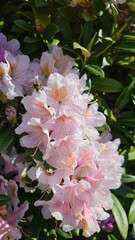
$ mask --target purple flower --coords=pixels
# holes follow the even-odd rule
[[[113,230],[115,221],[113,216],[110,212],[110,216],[105,220],[100,223],[100,225],[101,229],[107,231],[107,232],[111,232]]]
[[[5,50],[4,49],[0,49],[0,62],[5,62],[3,63],[7,62],[5,60]]]

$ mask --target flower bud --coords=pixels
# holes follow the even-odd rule
[[[16,121],[16,109],[14,107],[9,105],[5,110],[5,113],[7,118],[9,122],[15,123]]]
[[[110,216],[105,220],[100,223],[100,225],[101,229],[107,231],[107,232],[111,232],[112,231],[114,227],[114,223],[115,221],[112,214],[110,214]]]

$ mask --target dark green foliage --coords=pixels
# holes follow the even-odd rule
[[[1,194],[0,195],[0,206],[3,206],[10,202],[11,199],[9,199],[11,198],[5,195]]]

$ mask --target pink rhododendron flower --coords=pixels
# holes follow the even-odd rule
[[[12,79],[9,75],[10,67],[10,65],[7,61],[6,63],[2,62],[0,64],[0,91],[6,95],[8,99],[13,99],[14,97],[15,91],[14,93],[15,87],[13,83],[12,84]]]
[[[0,33],[0,49],[3,49],[8,50],[11,54],[16,55],[20,53],[20,44],[18,40],[17,39],[13,39],[9,41],[8,42],[6,36],[2,33]]]
[[[53,73],[55,74],[51,74],[47,82],[47,87],[46,85],[45,89],[47,96],[47,101],[48,105],[54,107],[56,111],[56,112],[61,111],[61,108],[70,109],[70,111],[82,114],[82,110],[86,109],[88,104],[92,99],[92,95],[84,94],[81,93],[85,90],[87,90],[86,83],[86,79],[85,74],[80,80],[77,74],[71,73],[67,75],[64,77],[58,73]]]
[[[75,168],[76,164],[77,164],[76,159],[77,150],[76,145],[72,144],[75,143],[75,139],[63,139],[58,142],[52,142],[51,146],[50,144],[50,150],[48,155],[48,151],[43,157],[43,159],[47,161],[47,163],[57,169],[62,168],[60,167],[64,168],[68,169],[68,168],[72,169]]]
[[[24,134],[20,139],[20,144],[27,148],[34,148],[35,152],[33,156],[33,164],[28,165],[25,172],[32,181],[37,180],[34,190],[38,187],[43,195],[40,200],[35,201],[35,206],[42,206],[42,214],[45,219],[53,217],[57,220],[61,221],[60,225],[64,231],[69,231],[75,228],[79,228],[83,230],[83,236],[88,237],[95,233],[100,231],[99,222],[103,221],[109,216],[106,211],[111,210],[113,203],[110,190],[119,187],[122,171],[123,157],[118,154],[118,147],[120,143],[119,139],[112,141],[109,133],[101,134],[98,132],[97,127],[104,125],[106,120],[105,116],[98,110],[98,103],[92,101],[93,97],[91,94],[84,92],[87,88],[85,75],[79,78],[78,74],[73,73],[68,73],[66,66],[61,64],[61,59],[67,59],[59,49],[58,47],[52,47],[51,52],[43,53],[40,61],[35,61],[32,63],[39,78],[43,85],[40,89],[34,90],[31,95],[26,96],[21,100],[27,112],[22,116],[22,122],[15,130],[17,134]],[[37,148],[42,154],[42,162],[34,159]],[[73,64],[69,64],[70,66],[69,71],[71,71]],[[50,198],[46,200],[48,193]],[[32,64],[29,69],[32,71]],[[46,84],[43,80],[43,74]]]
[[[73,72],[78,74],[78,70],[76,67],[77,64],[76,64],[74,59],[71,57],[67,55],[64,55],[62,49],[57,46],[54,45],[49,47],[49,51],[43,52],[40,59],[35,59],[32,61],[31,61],[28,74],[28,80],[25,87],[25,93],[27,94],[31,94],[34,88],[34,84],[37,83],[41,85],[41,86],[45,86],[47,82],[47,80],[51,73],[55,73],[55,72],[59,73],[64,76],[65,76],[69,73]]]
[[[83,115],[87,124],[94,127],[98,127],[103,125],[105,123],[106,119],[104,115],[100,112],[98,110],[98,104],[96,103],[92,103],[94,104],[91,104],[89,108],[84,111]]]
[[[13,56],[10,52],[6,51],[4,51],[3,62],[0,63],[0,74],[1,78],[0,85],[0,91],[4,93],[7,97],[9,99],[14,99],[14,97],[19,96],[23,96],[24,92],[24,86],[26,85],[27,81],[27,73],[29,65],[29,60],[28,56],[22,55]]]
[[[60,108],[62,106],[68,106],[73,104],[74,106],[74,95],[78,93],[75,92],[76,88],[76,86],[72,78],[72,81],[66,81],[68,80],[65,76],[65,78],[61,75],[57,73],[53,73],[55,74],[51,74],[47,82],[47,86],[45,89],[46,93],[48,97],[47,98],[47,102],[49,106],[53,106],[56,110]]]
[[[37,167],[31,167],[30,170],[28,170],[27,174],[29,178],[30,178],[34,181],[36,179],[38,179],[38,188],[43,192],[48,191],[50,192],[52,188],[56,186],[56,184],[61,184],[61,182],[73,173],[73,170],[71,169],[61,168],[57,170],[47,170],[42,166],[41,168],[40,165],[37,169]]]
[[[31,148],[39,148],[40,151],[44,153],[49,146],[49,135],[48,130],[45,129],[43,124],[41,122],[39,118],[31,118],[26,125],[21,126],[16,129],[16,133],[20,133],[18,134],[25,132],[29,134],[27,135],[22,137],[21,140],[21,144],[26,147]]]
[[[18,206],[18,205],[20,202],[18,198],[18,187],[14,180],[9,180],[9,181],[5,179],[0,175],[0,194],[3,194],[9,196],[11,199],[8,204],[6,204],[2,206],[0,206],[0,239],[2,240],[6,240],[11,239],[9,240],[17,239],[15,240],[21,239],[22,234],[21,233],[20,229],[18,228],[18,224],[20,220],[21,220],[28,208],[28,201],[24,202],[24,204],[19,207]]]
[[[6,53],[6,59],[10,66],[9,76],[10,75],[12,79],[12,81],[15,87],[14,92],[15,90],[14,97],[19,96],[23,96],[24,94],[24,87],[27,83],[27,76],[28,72],[29,62],[30,61],[28,56],[24,55],[20,55],[14,56],[10,53]]]
[[[35,204],[36,206],[43,205],[43,209],[42,212],[44,217],[46,218],[50,218],[50,216],[48,210],[50,211],[51,215],[55,217],[57,220],[61,220],[62,221],[60,226],[65,230],[63,231],[69,231],[75,228],[75,227],[79,227],[83,229],[83,235],[87,237],[94,233],[95,232],[100,230],[97,220],[97,216],[94,212],[94,205],[97,205],[96,204],[92,196],[89,191],[90,191],[90,186],[86,181],[82,180],[78,183],[75,179],[68,184],[70,185],[64,186],[62,187],[57,185],[54,190],[54,195],[52,199],[46,202],[41,200],[37,201]],[[108,214],[102,212],[102,216],[99,217],[99,219],[105,219],[108,215]],[[89,222],[91,217],[93,222],[92,227]],[[87,218],[86,215],[86,211],[87,213]],[[93,227],[93,230],[90,228]],[[88,206],[87,208],[85,207]]]
[[[6,152],[1,153],[0,159],[1,165],[2,163],[2,168],[0,169],[0,173],[3,177],[8,179],[13,180],[19,185],[19,187],[24,189],[26,193],[27,192],[29,192],[34,188],[32,188],[29,186],[27,186],[27,181],[23,179],[26,174],[26,172],[32,164],[31,162],[26,162],[26,160],[27,154],[25,153],[17,154],[16,150],[14,147],[12,151],[10,154]]]
[[[66,137],[67,136],[71,137],[76,134],[75,133],[79,131],[79,128],[81,124],[80,125],[78,120],[77,122],[77,117],[74,116],[70,114],[62,114],[62,115],[57,118],[56,118],[55,122],[51,127],[52,132],[50,136],[51,136],[51,138],[55,140],[59,140]]]
[[[40,118],[41,122],[44,123],[53,118],[55,114],[55,109],[51,107],[48,107],[47,102],[47,96],[45,91],[43,90],[41,91],[33,91],[32,96],[27,96],[22,99],[22,102],[30,116],[33,117]]]

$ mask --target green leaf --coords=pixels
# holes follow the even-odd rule
[[[32,149],[28,148],[24,148],[27,154],[33,158],[33,156],[35,160],[36,159],[38,161],[42,161],[43,159],[43,155],[40,151],[39,149],[34,149],[36,148]]]
[[[128,154],[128,160],[133,161],[131,160],[135,160],[135,147],[131,146]]]
[[[117,20],[117,18],[119,14],[119,11],[118,13],[117,7],[116,7],[112,4],[111,3],[111,8],[114,19]]]
[[[65,5],[69,4],[69,0],[63,0],[65,1],[61,0],[54,0],[61,5]]]
[[[75,236],[78,236],[79,238],[80,230],[79,228],[74,228],[76,229],[72,230],[72,234]]]
[[[117,121],[115,116],[114,115],[113,111],[111,109],[108,105],[106,101],[104,100],[106,99],[100,98],[99,101],[100,106],[103,111],[105,115],[115,122]]]
[[[15,25],[13,25],[11,29],[11,32],[16,33],[22,33],[22,29],[19,27]]]
[[[121,110],[124,106],[125,108],[125,105],[129,102],[131,98],[131,94],[133,90],[134,86],[134,82],[133,81],[125,88],[124,89],[118,98],[116,102],[115,106]]]
[[[11,199],[10,197],[6,195],[0,194],[0,206],[1,206],[5,205],[9,203]]]
[[[35,212],[34,217],[31,222],[29,226],[29,230],[31,233],[30,237],[37,237],[37,236],[40,232],[42,228],[43,222],[43,217],[41,213],[42,212],[37,211],[39,212]]]
[[[47,6],[45,7],[41,7],[39,8],[35,6],[34,1],[32,4],[32,8],[34,13],[36,17],[44,28],[46,28],[46,26],[50,23],[51,19],[50,11],[48,7]]]
[[[129,21],[127,21],[122,25],[123,26],[119,28],[118,31],[115,32],[113,38],[113,39],[117,40],[120,39],[122,33],[127,27],[129,23]]]
[[[128,234],[128,221],[126,213],[123,207],[115,195],[112,194],[112,196],[114,203],[112,211],[113,214],[117,225],[122,237],[124,238],[122,239],[126,239]]]
[[[131,94],[133,95],[131,96],[133,104],[135,105],[135,94]]]
[[[73,48],[76,49],[80,49],[86,60],[87,59],[90,57],[90,53],[86,48],[82,47],[79,43],[75,42],[73,44]]]
[[[57,237],[56,232],[56,230],[55,229],[51,229],[49,232],[49,236],[55,235],[53,236]]]
[[[135,35],[133,34],[127,34],[129,35],[125,34],[121,36],[123,37],[122,38],[126,40],[135,41]]]
[[[91,38],[93,29],[93,26],[91,22],[86,22],[84,23],[83,32],[83,46],[87,48],[87,46]]]
[[[69,21],[75,23],[79,23],[80,25],[80,20],[79,15],[78,15],[76,10],[71,7],[67,6],[66,7],[64,6],[65,7],[61,7],[58,9],[59,13]]]
[[[71,239],[73,237],[71,232],[64,232],[61,228],[57,228],[57,233],[62,237],[66,239]]]
[[[115,58],[115,62],[118,64],[127,68],[133,69],[134,71],[135,67],[135,57],[132,53],[132,55],[128,53],[129,54],[125,53],[122,53],[116,56],[118,57]]]
[[[88,79],[87,82],[88,90],[86,90],[87,94],[89,92],[90,94],[92,85],[91,83],[91,79]]]
[[[38,50],[41,49],[42,45],[43,47],[42,41],[39,45],[39,42],[34,42],[36,43],[28,43],[25,47],[23,53],[26,54],[32,54],[33,57],[33,53]]]
[[[132,203],[130,207],[128,216],[129,224],[131,224],[135,223],[135,198],[132,202]]]
[[[48,0],[34,0],[36,7],[45,7],[43,6],[50,4],[48,3],[52,1]]]
[[[131,11],[135,12],[135,3],[133,2],[129,2],[128,5],[129,6]]]
[[[14,23],[14,24],[24,31],[25,33],[25,31],[35,33],[35,30],[33,26],[26,21],[21,19],[17,19],[19,20],[15,20]]]
[[[85,65],[85,68],[91,73],[97,76],[104,77],[105,75],[103,70],[101,70],[103,69],[98,66],[93,64],[87,64],[89,65]]]
[[[115,49],[121,51],[129,53],[131,53],[135,54],[135,49],[134,44],[135,46],[134,42],[131,42],[125,41],[123,42],[122,42],[115,46]]]
[[[135,130],[129,130],[131,129],[124,127],[126,126],[122,126],[120,123],[119,124],[117,120],[117,128],[121,130],[119,131],[122,131],[125,135],[125,136],[129,138],[134,142],[135,140]]]
[[[72,44],[72,33],[70,24],[68,20],[62,16],[60,16],[62,15],[58,16],[55,22],[58,26],[64,39],[65,44]]]
[[[129,126],[134,128],[135,126],[135,111],[125,111],[127,112],[123,112],[120,117],[119,120],[119,122],[123,125]]]
[[[27,11],[21,12],[23,11],[17,11],[18,16],[19,15],[23,15],[24,16],[33,23],[35,23],[35,18],[33,12]]]
[[[97,35],[97,32],[96,32],[89,42],[87,48],[89,52],[91,52],[95,39]]]
[[[41,39],[36,37],[32,37],[26,36],[25,35],[24,42],[29,43],[34,43],[39,42],[37,43],[41,42]]]
[[[108,37],[109,38],[103,38],[102,36],[103,40],[102,38],[102,43],[96,45],[94,49],[95,57],[97,58],[101,55],[107,52],[108,49],[114,44],[114,40],[112,38]]]
[[[117,238],[112,234],[111,234],[107,236],[107,240],[117,240]]]
[[[9,128],[1,128],[0,131],[0,152],[3,152],[9,148],[7,147],[9,147],[13,144],[14,140],[14,133],[13,129]]]
[[[135,236],[135,223],[133,223],[133,236]]]
[[[112,25],[110,15],[108,9],[107,9],[104,1],[102,0],[100,0],[100,4],[99,5],[99,0],[93,0],[93,1],[95,8],[96,12],[97,10],[97,14],[103,26],[102,27],[104,31],[105,32],[110,33],[112,28]]]
[[[97,130],[103,132],[108,131],[106,132],[110,131],[111,131],[111,130],[108,124],[106,122],[103,126],[99,127],[97,127]]]
[[[96,236],[91,239],[93,240],[98,240]]]
[[[124,183],[128,183],[135,182],[135,176],[128,174],[124,174],[122,177],[122,182]]]
[[[51,23],[49,24],[48,24],[44,32],[44,38],[47,40],[52,39],[56,34],[57,32],[58,34],[59,30],[58,24],[57,26],[55,23]]]
[[[109,78],[93,78],[92,81],[93,86],[94,86],[96,91],[103,92],[108,92],[112,93],[121,92],[123,89],[123,85],[119,82],[113,79]]]
[[[130,199],[135,198],[135,190],[128,186],[124,184],[122,184],[121,187],[113,191],[114,193],[125,198],[132,198]]]

